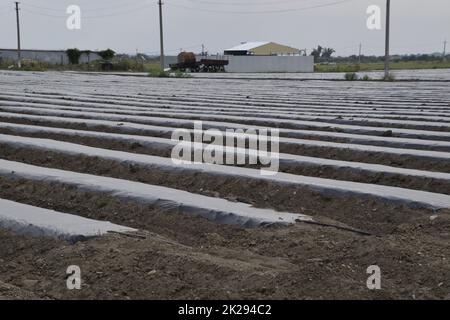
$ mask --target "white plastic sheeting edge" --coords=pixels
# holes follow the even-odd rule
[[[297,135],[325,137],[328,138],[341,138],[350,139],[351,141],[345,144],[355,145],[353,144],[372,145],[383,144],[382,147],[406,148],[411,149],[424,147],[430,149],[434,148],[443,149],[437,151],[450,151],[450,142],[446,141],[426,140],[403,138],[392,138],[373,136],[368,136],[352,134],[346,134],[331,132],[310,131],[294,130]],[[14,130],[20,132],[41,132],[62,133],[86,135],[84,136],[103,134],[103,135],[113,137],[113,135],[117,137],[121,136],[128,137],[135,136],[139,138],[143,136],[123,134],[119,133],[115,134],[104,132],[80,130],[68,129],[61,127],[50,127],[34,125],[27,125],[5,122],[0,122],[0,128],[4,128]],[[168,127],[145,125],[145,130],[154,132],[158,136],[167,133],[171,133],[180,128],[172,127]],[[49,122],[57,122],[61,126],[68,123],[78,124],[84,119],[70,118],[60,118],[56,119],[49,117]],[[286,143],[296,145],[300,145],[304,139],[279,137],[280,143]],[[99,120],[97,125],[107,126],[113,128],[118,128],[117,122]],[[237,133],[230,133],[224,132],[224,136],[241,136]],[[128,130],[128,125],[124,124],[121,127]],[[251,134],[246,134],[245,137],[251,137]],[[46,120],[43,117],[36,120]],[[95,124],[95,119],[94,121],[89,124]],[[193,129],[185,129],[191,131]],[[153,136],[145,136],[150,138]]]
[[[201,216],[218,223],[238,225],[248,228],[274,224],[290,224],[300,221],[314,222],[312,218],[305,215],[282,212],[277,212],[273,210],[255,208],[247,204],[199,195],[179,190],[125,180],[92,175],[35,166],[12,161],[0,160],[0,176],[11,177],[18,177],[31,180],[40,181],[58,182],[73,185],[84,190],[106,193],[119,198],[141,201],[165,210],[172,209],[178,212],[197,216]]]
[[[189,117],[193,115],[209,120],[220,119],[232,119],[239,120],[243,116],[242,112],[223,111],[194,110],[194,107],[188,114],[186,109],[172,109],[149,108],[145,111],[125,110],[118,108],[112,108],[106,104],[101,108],[91,107],[82,105],[89,105],[74,101],[70,104],[65,105],[34,103],[8,101],[0,101],[0,108],[7,110],[11,110],[11,108],[16,108],[20,110],[30,111],[30,108],[46,110],[59,110],[63,111],[74,109],[78,112],[114,114],[117,113],[121,115],[134,116],[142,113],[141,117],[166,116]],[[296,124],[304,125],[307,121],[342,124],[357,124],[361,125],[360,122],[369,123],[377,123],[387,125],[409,125],[421,127],[450,127],[449,118],[441,118],[441,121],[432,122],[428,122],[406,119],[402,120],[387,118],[356,117],[341,114],[342,118],[336,118],[336,116],[312,115],[293,115],[290,117],[284,118],[279,115],[271,119],[270,115],[254,112],[243,112],[249,114],[244,117],[249,120],[260,121],[268,120],[275,123]]]
[[[24,117],[28,119],[45,119],[54,120],[61,119],[60,123],[74,118],[77,123],[83,120],[87,124],[97,121],[102,121],[128,123],[142,129],[145,125],[156,126],[166,126],[179,127],[183,125],[193,125],[194,121],[202,121],[204,128],[224,129],[229,128],[241,128],[245,129],[252,128],[257,129],[261,128],[268,129],[273,129],[278,128],[281,133],[294,133],[299,130],[315,128],[314,130],[326,129],[325,133],[330,133],[335,132],[330,130],[340,130],[341,132],[367,135],[374,134],[383,134],[387,131],[391,131],[401,137],[405,137],[427,139],[450,139],[450,133],[442,131],[435,131],[389,127],[375,127],[369,126],[316,122],[311,121],[302,123],[304,125],[287,129],[282,127],[270,126],[272,127],[262,126],[257,123],[249,124],[234,122],[227,122],[216,120],[208,120],[202,119],[192,120],[185,118],[177,118],[173,117],[167,118],[154,116],[150,117],[101,113],[74,111],[62,110],[55,108],[48,110],[44,107],[41,109],[28,108],[25,113],[14,113],[20,108],[16,107],[0,107],[0,110],[9,110],[13,112],[4,111],[0,111],[0,117],[17,118]],[[82,115],[83,119],[75,118]],[[233,121],[230,117],[227,121]],[[129,121],[137,121],[136,124]],[[250,119],[245,116],[245,120]]]
[[[89,156],[96,156],[116,160],[123,162],[127,161],[131,161],[149,165],[171,164],[167,158],[112,150],[71,143],[57,140],[33,138],[0,134],[0,143],[4,143],[13,146],[21,145],[37,149],[44,149],[72,154],[81,154]],[[327,166],[332,167],[337,170],[347,170],[353,172],[366,172],[415,177],[435,179],[446,181],[450,181],[450,174],[442,172],[428,171],[410,169],[358,162],[343,161],[286,154],[280,153],[278,156],[280,164],[290,166]],[[178,143],[168,139],[140,136],[116,134],[88,131],[83,131],[67,129],[50,128],[40,127],[47,132],[65,134],[83,137],[94,137],[102,139],[110,139],[123,141],[128,143],[139,142],[146,146],[165,150],[168,148],[172,148]],[[216,150],[237,154],[258,156],[258,151],[238,148],[233,148],[217,146]],[[203,150],[208,145],[195,143],[191,144],[182,142],[181,144],[193,150]],[[25,127],[32,132],[40,132],[39,128]],[[17,128],[13,126],[4,126],[10,128]],[[276,155],[270,155],[275,160]],[[0,128],[4,127],[0,121]]]
[[[96,156],[123,162],[138,163],[150,165],[163,169],[174,171],[181,170],[185,172],[191,170],[215,175],[239,177],[270,181],[277,183],[301,186],[324,193],[344,196],[373,197],[388,201],[399,202],[410,206],[429,207],[437,209],[444,208],[450,208],[450,195],[379,185],[328,179],[282,173],[278,173],[274,176],[262,176],[259,170],[228,166],[205,164],[182,164],[174,165],[170,158],[165,158],[143,155],[90,147],[52,140],[16,137],[12,136],[11,141],[18,145],[24,145],[40,149],[52,150],[69,154],[82,154],[90,156]],[[83,181],[76,184],[88,184],[94,189],[102,189],[127,194],[131,197],[141,198],[141,192],[149,188],[147,196],[154,200],[155,195],[169,193],[171,201],[180,202],[197,209],[199,203],[206,203],[211,205],[203,208],[226,210],[230,205],[233,211],[230,216],[242,214],[246,217],[257,218],[258,219],[263,217],[261,210],[252,208],[247,212],[248,206],[243,204],[236,205],[235,203],[223,200],[216,203],[210,201],[211,198],[171,189],[135,183],[135,182],[43,168],[4,160],[0,160],[0,175],[9,173],[8,169],[16,166],[25,171],[27,176],[37,179],[41,179],[48,174],[52,176],[52,180],[59,180],[58,175],[65,178],[65,182]],[[268,221],[274,222],[273,218],[285,220],[274,211],[266,210]],[[128,191],[137,186],[138,192],[136,196]],[[175,192],[180,193],[179,197],[173,197]],[[212,213],[207,211],[205,216],[209,217]],[[8,141],[3,134],[2,141]],[[114,180],[118,181],[118,185],[114,185]],[[122,186],[117,190],[117,186]]]
[[[285,138],[279,138],[280,143],[287,143],[299,146],[324,147],[346,150],[352,150],[364,152],[374,152],[397,155],[418,157],[430,159],[450,160],[450,152],[410,149],[396,148],[376,146],[345,143],[341,143],[322,141],[301,139]],[[144,130],[148,126],[146,125],[133,124],[131,127],[129,123],[121,123],[120,128],[136,128]],[[164,143],[171,140],[160,138],[148,137],[140,139],[149,142],[153,139],[153,142]],[[19,128],[19,125],[9,124],[0,122],[0,128]],[[84,136],[92,136],[100,134],[92,131],[85,131]],[[59,130],[63,133],[63,130],[67,133],[73,133],[76,131],[69,129],[54,129],[52,131]],[[107,133],[103,133],[104,137],[118,137],[119,134]],[[171,128],[161,128],[161,132],[169,132]],[[28,130],[32,130],[33,127],[37,130],[38,126],[32,126],[28,126]],[[92,122],[84,121],[86,122],[72,122],[75,123],[83,123],[88,124]],[[94,122],[100,125],[104,124],[99,120]],[[20,118],[29,118],[24,115]],[[290,158],[296,157],[293,154]],[[133,138],[138,140],[138,137]],[[23,125],[22,128],[26,128]],[[46,129],[49,131],[52,129]],[[2,116],[1,111],[0,116]],[[43,130],[41,126],[41,131]]]
[[[109,232],[129,233],[134,232],[138,230],[106,222],[89,219],[78,216],[32,206],[19,203],[7,200],[0,199],[0,228],[6,229],[20,234],[24,234],[41,237],[51,237],[74,242],[88,238],[104,235]]]

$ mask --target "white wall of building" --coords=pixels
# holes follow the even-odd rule
[[[226,72],[235,73],[307,73],[314,72],[314,57],[310,56],[229,56],[220,56],[213,55],[205,58],[209,59],[229,59],[229,65],[225,67]],[[177,62],[177,56],[165,56],[165,64],[167,69],[169,65]],[[198,61],[205,57],[197,56]]]
[[[69,64],[69,60],[65,51],[60,51],[30,50],[21,50],[21,58],[31,60],[49,63],[50,64],[62,64],[64,65]],[[17,50],[11,49],[0,49],[0,60],[17,62]],[[101,57],[96,52],[92,52],[88,55],[87,53],[82,53],[79,62],[82,63],[86,63],[101,59]]]
[[[314,72],[314,57],[310,56],[226,56],[229,61],[229,65],[225,67],[227,72],[236,73],[277,73],[275,72],[284,73],[297,73],[301,72],[303,73]]]

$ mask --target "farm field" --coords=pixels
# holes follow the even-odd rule
[[[191,299],[450,299],[450,77],[447,70],[399,72],[396,79],[412,80],[419,77],[428,81],[362,82],[333,81],[333,74],[319,75],[294,75],[238,75],[234,74],[196,75],[192,78],[174,79],[94,74],[48,72],[44,73],[0,71],[0,262],[0,298],[20,298]],[[279,174],[262,176],[258,167],[200,164],[176,164],[169,158],[176,143],[170,138],[178,128],[193,130],[195,121],[202,121],[203,129],[279,129]],[[66,287],[66,268],[77,264],[82,270],[83,290],[68,291]],[[367,288],[367,267],[378,265],[382,271],[382,290],[372,291]]]
[[[309,79],[314,80],[343,80],[344,78],[345,72],[316,72],[312,73],[289,73],[281,74],[277,73],[257,74],[235,74],[231,73],[223,74],[194,74],[193,77],[218,78],[252,78],[256,79],[260,78],[288,79],[300,79],[305,80]],[[398,70],[392,71],[392,72],[396,80],[408,80],[413,81],[417,80],[428,81],[450,81],[450,74],[449,69],[431,69],[427,70],[419,69],[411,70]],[[374,80],[379,80],[384,78],[384,72],[380,71],[361,71],[356,74],[361,78],[367,75]]]

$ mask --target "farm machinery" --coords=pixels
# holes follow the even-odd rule
[[[184,72],[186,71],[195,72],[225,72],[225,66],[229,64],[228,60],[223,59],[207,58],[203,58],[198,61],[194,53],[192,52],[182,52],[178,55],[176,64],[171,64],[170,67],[172,70],[176,70]]]

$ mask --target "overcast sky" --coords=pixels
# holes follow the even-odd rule
[[[245,41],[272,41],[300,48],[310,49],[319,44],[336,49],[338,55],[357,54],[360,41],[363,46],[363,53],[382,55],[384,48],[384,30],[369,31],[366,26],[367,15],[366,10],[368,6],[374,4],[384,8],[385,0],[291,0],[166,0],[164,6],[165,43],[168,54],[177,54],[181,49],[199,51],[203,43],[210,53],[216,53]],[[64,49],[74,47],[91,50],[110,48],[122,53],[132,53],[136,52],[155,53],[159,50],[159,29],[157,0],[22,0],[21,5],[22,47],[26,49]],[[450,0],[392,0],[392,52],[397,53],[442,52],[444,39],[450,40]],[[0,0],[0,48],[16,48],[16,26],[13,0]],[[81,30],[67,30],[66,25],[66,8],[70,5],[79,5],[82,11],[82,21]]]

